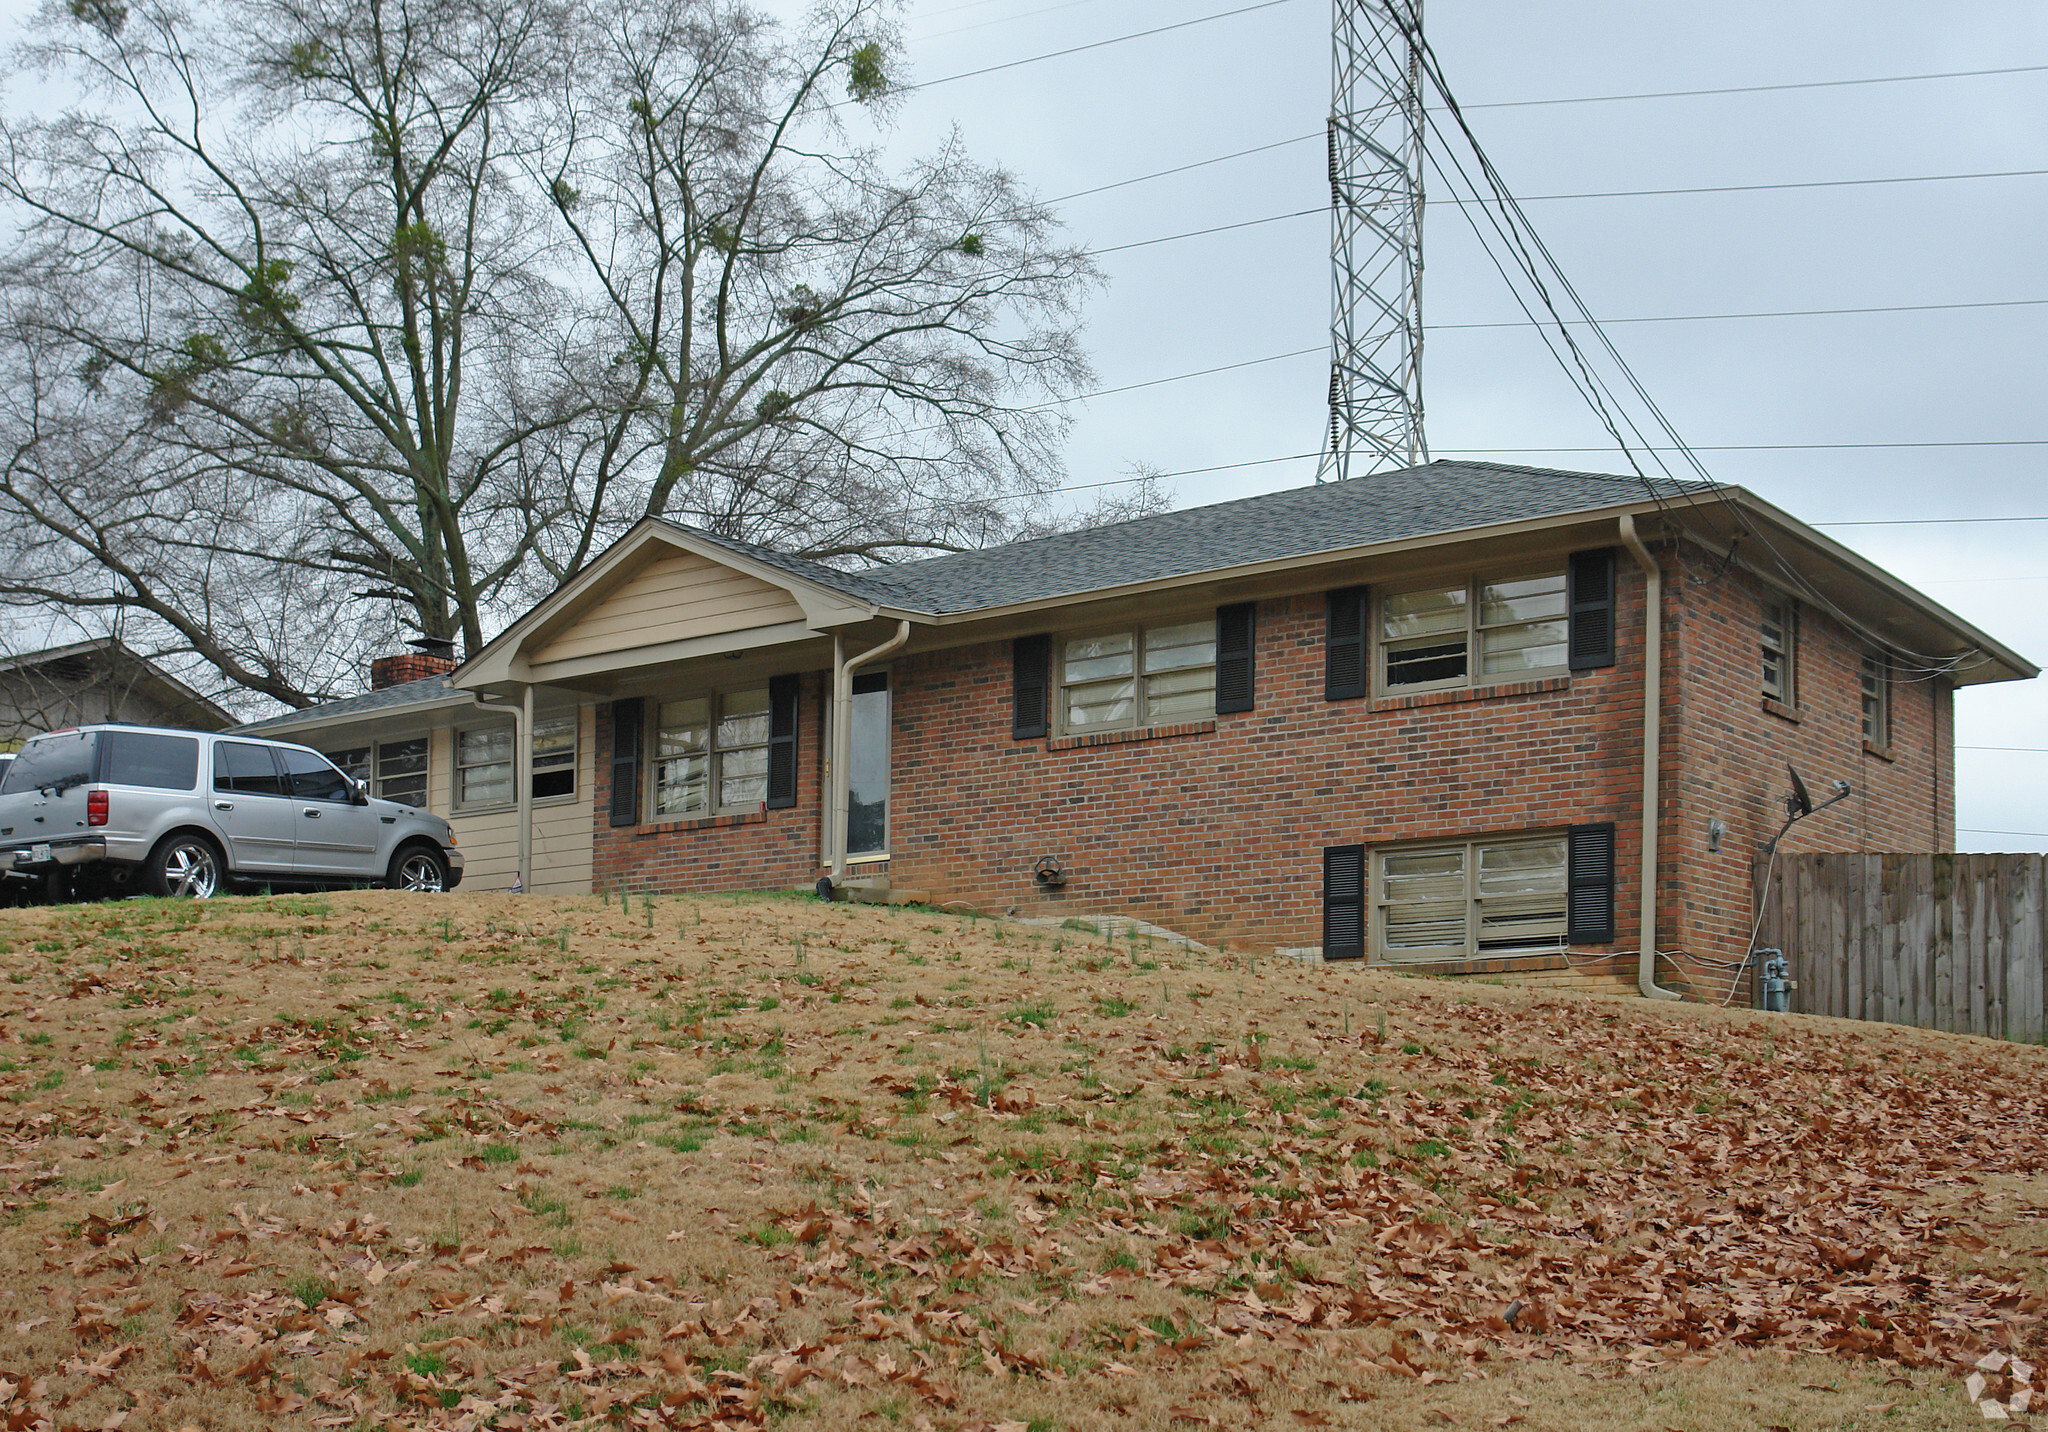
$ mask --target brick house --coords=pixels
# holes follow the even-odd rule
[[[1743,490],[1468,463],[1443,463],[850,574],[659,520],[645,521],[447,678],[451,685],[515,707],[576,696],[590,713],[591,880],[659,891],[808,886],[917,892],[1003,911],[1128,913],[1236,947],[1313,949],[1427,970],[1575,981],[1614,970],[1653,993],[1659,968],[1680,979],[1688,957],[1739,958],[1748,940],[1753,859],[1781,822],[1789,761],[1819,790],[1846,780],[1853,795],[1796,830],[1790,848],[1946,850],[1954,845],[1952,696],[1956,686],[2036,676],[2034,665],[1838,544]]]

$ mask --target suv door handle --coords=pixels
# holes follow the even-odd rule
[[[227,801],[215,801],[214,808],[219,811],[232,811],[234,808],[234,803]]]
[[[320,810],[316,808],[304,808],[301,813],[308,818],[320,818],[321,814]]]

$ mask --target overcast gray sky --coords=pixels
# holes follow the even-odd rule
[[[1703,454],[1716,478],[1743,484],[1810,522],[2048,514],[2043,348],[2048,304],[1921,313],[1621,324],[1609,331],[1690,444],[1766,448]],[[1006,163],[1051,198],[1300,135],[1313,140],[1060,204],[1076,239],[1101,248],[1325,205],[1322,127],[1329,104],[1329,0],[1286,0],[1250,13],[920,91],[905,99],[894,142],[913,148],[958,123],[977,157]],[[1595,313],[1604,319],[2048,299],[2042,239],[2047,176],[1529,204],[1530,214]],[[1081,404],[1068,460],[1074,484],[1117,478],[1136,460],[1173,472],[1312,451],[1324,426],[1329,291],[1327,219],[1317,215],[1104,255],[1111,286],[1090,305],[1089,338],[1105,389],[1309,348],[1309,354]],[[1518,196],[2048,169],[2048,72],[1768,93],[1475,110],[1474,127]],[[1464,105],[2048,65],[2048,6],[2005,0],[1936,7],[1879,1],[1674,6],[1580,1],[1430,0],[1426,28]],[[1428,335],[1423,379],[1432,452],[1624,472],[1593,418],[1528,329],[1446,329]],[[2048,659],[2048,521],[1825,529],[2036,661]],[[1249,0],[916,0],[908,31],[914,80],[928,80],[1237,8]],[[1964,689],[1957,697],[1959,846],[1968,850],[2048,848],[2048,690],[2041,681]],[[1452,208],[1426,219],[1425,321],[1444,326],[1518,319],[1512,299]],[[1314,471],[1312,459],[1171,479],[1176,507],[1303,484]],[[1812,443],[2038,444],[1829,449]]]
[[[2041,239],[2048,177],[2032,176],[1697,195],[1532,201],[1529,214],[1601,319],[1903,305],[2035,304],[1848,316],[1621,323],[1610,329],[1637,372],[1719,479],[1743,484],[1812,523],[2048,514],[2048,420],[2042,410],[2048,290]],[[1007,164],[1049,199],[1302,136],[1258,155],[1061,202],[1074,238],[1100,249],[1308,209],[1308,216],[1104,254],[1110,285],[1089,307],[1089,338],[1104,389],[1286,354],[1299,355],[1078,404],[1069,481],[1103,483],[1142,461],[1172,473],[1313,451],[1324,429],[1329,287],[1323,124],[1329,105],[1330,0],[1276,0],[1251,12],[910,93],[889,142],[909,155],[958,124],[975,156]],[[1929,6],[1878,0],[1671,6],[1603,0],[1429,0],[1426,29],[1461,99],[1472,120],[1517,195],[1895,178],[2048,168],[2048,72],[1720,96],[1527,106],[1514,102],[2048,65],[2048,8],[2032,0]],[[1609,471],[1626,469],[1528,328],[1459,329],[1521,316],[1454,209],[1427,217],[1425,394],[1432,451]],[[2036,661],[2048,659],[2048,521],[1825,528]],[[928,81],[1256,4],[1259,0],[911,0],[908,30],[913,81]],[[2040,681],[1964,689],[1957,697],[1959,843],[1963,849],[2048,849],[2048,687]],[[1307,483],[1312,459],[1169,479],[1174,505],[1192,505]],[[0,17],[25,18],[29,0],[0,0]]]

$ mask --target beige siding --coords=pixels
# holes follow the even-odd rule
[[[673,552],[651,563],[579,617],[531,659],[540,663],[604,654],[657,643],[803,620],[802,607],[784,590],[691,553]]]
[[[534,805],[533,867],[535,892],[551,894],[582,894],[590,891],[592,871],[592,794],[594,779],[595,707],[585,703],[578,711],[577,788],[574,797]],[[470,813],[452,813],[454,768],[452,731],[435,732],[430,781],[436,809],[447,812],[465,862],[463,889],[508,890],[516,876],[518,859],[517,814],[513,807]]]

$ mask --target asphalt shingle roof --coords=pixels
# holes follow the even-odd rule
[[[445,676],[436,675],[373,690],[348,698],[244,724],[233,729],[239,732],[254,732],[295,723],[316,715],[324,720],[336,716],[373,714],[382,709],[412,706],[453,697],[468,698],[469,692],[451,689]]]
[[[1596,509],[1643,498],[1649,493],[1642,479],[1470,462],[1435,462],[1424,466],[1189,509],[987,549],[907,562],[866,574],[903,593],[890,604],[938,614],[954,614],[1141,582],[1520,520]],[[1659,481],[1660,496],[1711,490],[1707,485]]]
[[[1487,463],[1446,461],[1342,482],[1315,485],[978,550],[905,562],[855,574],[682,524],[669,524],[721,548],[865,602],[934,615],[959,614],[1154,580],[1622,504],[1649,495],[1644,479]],[[286,725],[317,713],[323,719],[422,704],[458,694],[438,675],[237,727],[245,732]],[[1658,495],[1676,499],[1713,490],[1710,484],[1681,484],[1658,479]]]

